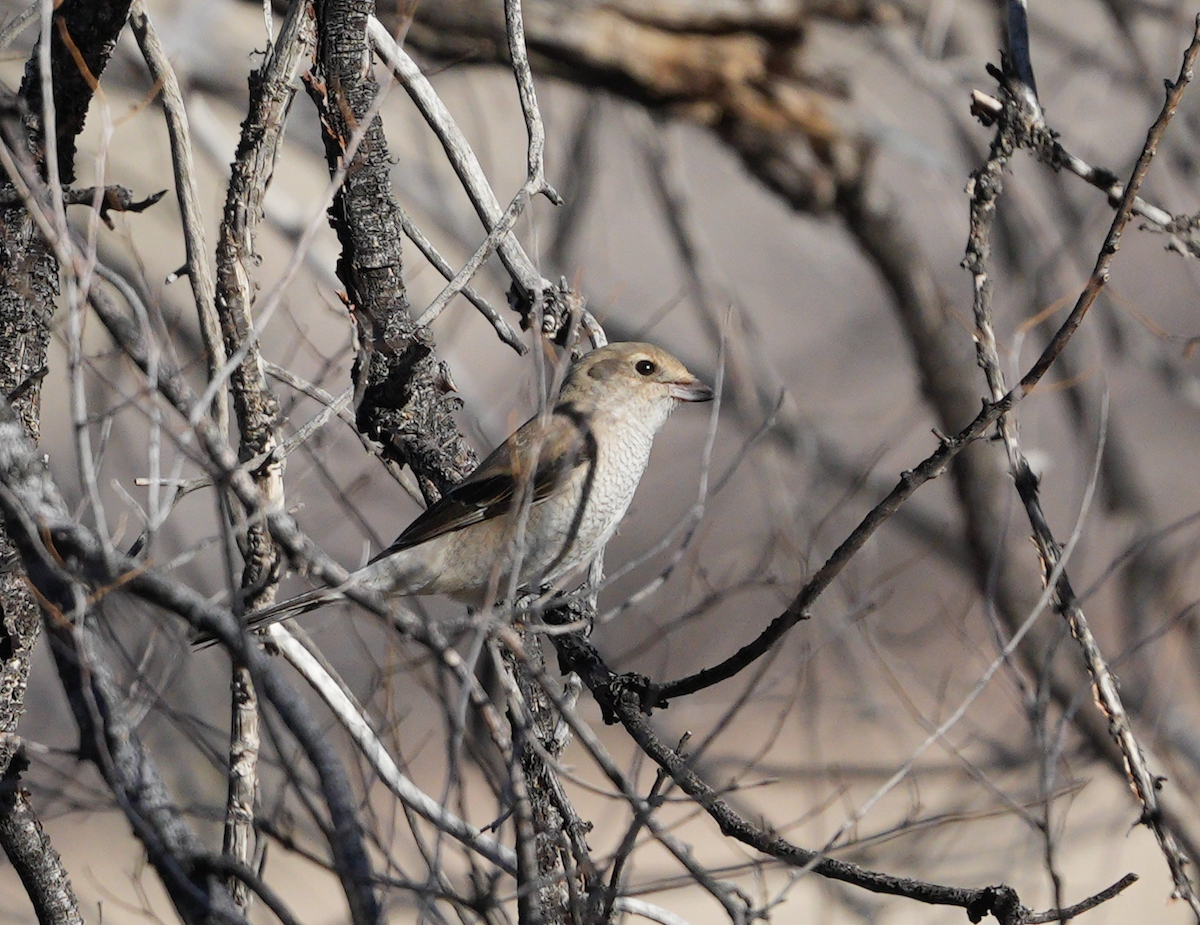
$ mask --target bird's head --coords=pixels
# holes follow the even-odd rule
[[[663,349],[647,343],[621,342],[610,344],[588,353],[575,363],[568,373],[559,396],[559,402],[620,413],[645,413],[649,425],[656,430],[678,402],[703,402],[713,399],[713,390],[698,379],[675,357]]]

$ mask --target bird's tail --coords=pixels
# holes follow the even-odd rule
[[[342,599],[344,595],[339,591],[328,588],[318,588],[246,615],[244,625],[247,630],[261,630],[271,625],[318,608],[330,602]],[[197,636],[193,641],[193,648],[206,648],[216,642],[217,638],[208,632]]]
[[[406,550],[389,550],[350,576],[343,588],[353,585],[385,594],[400,594],[423,593],[436,575],[422,554],[412,555]],[[256,630],[345,598],[343,590],[332,588],[318,588],[246,615],[245,626],[247,630]],[[203,634],[192,641],[196,647],[210,645],[217,640],[210,634]]]

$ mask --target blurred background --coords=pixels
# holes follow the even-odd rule
[[[527,34],[547,136],[546,173],[566,204],[533,201],[516,230],[543,275],[578,289],[611,340],[648,339],[669,349],[709,383],[724,378],[720,406],[683,407],[664,428],[630,514],[609,549],[594,642],[614,669],[669,680],[718,662],[757,636],[897,479],[976,414],[988,390],[974,360],[971,277],[960,267],[968,230],[967,185],[993,135],[970,115],[970,91],[998,92],[985,69],[1005,46],[1004,5],[983,0],[536,2],[525,4]],[[983,687],[980,681],[1042,593],[1038,562],[999,442],[981,441],[953,471],[926,485],[882,528],[771,655],[734,679],[654,714],[667,743],[690,731],[694,767],[743,814],[806,848],[840,835],[834,855],[879,870],[968,888],[1006,882],[1034,909],[1077,902],[1132,871],[1142,879],[1086,921],[1168,923],[1190,920],[1125,778],[1072,639],[1050,611]],[[1200,396],[1196,262],[1135,221],[1125,234],[1109,285],[1058,364],[1015,415],[1058,541],[1078,535],[1067,569],[1123,694],[1179,839],[1200,845],[1200,689],[1197,685]],[[1191,36],[1196,9],[1168,0],[1068,0],[1030,5],[1033,63],[1048,124],[1071,153],[1126,178]],[[313,105],[297,94],[257,246],[259,293],[283,296],[261,339],[266,358],[336,396],[347,388],[355,343],[334,270],[339,246],[323,215],[329,177]],[[1104,192],[1017,151],[999,205],[991,267],[998,346],[1010,384],[1021,376],[1076,301],[1113,215]],[[128,602],[105,612],[137,725],[200,834],[219,846],[228,716],[228,660],[219,649],[190,652],[182,624]],[[91,921],[131,922],[175,916],[95,769],[75,759],[78,733],[43,647],[20,726],[34,764],[25,779]],[[408,775],[479,826],[494,821],[497,806],[475,768],[455,769],[445,692],[424,654],[359,609],[330,607],[300,621],[362,702]],[[496,4],[426,2],[411,10],[379,6],[460,124],[504,205],[525,179],[525,130]],[[185,88],[209,242],[215,242],[252,68],[259,66],[270,28],[258,3],[156,1],[147,6]],[[332,557],[352,569],[393,539],[420,509],[337,417],[287,459],[286,505]],[[659,816],[720,879],[734,882],[779,922],[961,922],[964,912],[877,895],[778,866],[737,845],[670,787]],[[119,182],[143,196],[175,185],[155,84],[127,32],[105,74],[80,144],[78,185]],[[106,521],[119,548],[140,532],[154,403],[97,323],[88,325],[87,379]],[[461,297],[432,326],[463,404],[457,421],[482,456],[538,407],[533,355],[518,356]],[[427,124],[380,67],[395,196],[456,270],[486,235]],[[99,235],[98,253],[160,306],[179,354],[200,383],[205,365],[187,281],[164,282],[185,261],[174,192]],[[286,750],[264,756],[261,812],[274,838],[264,873],[306,922],[344,921],[344,897],[319,862],[321,836],[297,795]],[[202,486],[182,497],[157,538],[152,560],[207,595],[227,597],[229,582],[214,493]],[[1179,216],[1195,212],[1200,96],[1189,90],[1152,167],[1142,197]],[[82,520],[92,524],[72,440],[65,345],[58,337],[43,389],[43,451]],[[629,867],[629,890],[697,924],[724,913],[648,835]],[[617,847],[631,815],[585,751],[572,745],[563,778],[599,859]],[[426,878],[421,844],[363,765],[357,779],[386,870],[398,880]],[[655,775],[621,727],[605,727],[585,691],[578,711],[644,793]],[[444,279],[409,245],[404,279],[416,315],[440,292]],[[0,923],[30,922],[34,916],[11,869],[0,865]],[[322,405],[277,380],[289,434],[317,415]],[[503,313],[509,279],[493,257],[473,283]],[[16,87],[35,38],[33,25],[7,50],[2,78]],[[389,893],[392,921],[441,920],[399,887]],[[199,479],[189,448],[163,439],[163,471]],[[675,554],[704,479],[703,516],[677,564]],[[419,605],[440,620],[462,612],[436,600]],[[930,743],[931,732],[965,705],[961,717]],[[186,430],[160,406],[168,432]]]

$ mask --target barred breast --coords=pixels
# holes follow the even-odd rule
[[[626,438],[619,441],[606,441],[600,445],[594,473],[582,477],[575,491],[578,516],[570,536],[560,534],[556,559],[546,562],[541,582],[552,582],[590,561],[610,539],[627,511],[648,462],[654,435],[661,423],[653,420],[639,419],[635,421],[624,421],[621,430]]]

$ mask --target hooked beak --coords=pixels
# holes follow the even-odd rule
[[[674,382],[669,385],[669,395],[676,400],[684,402],[705,402],[714,399],[714,390],[694,377],[689,380],[681,382]]]

